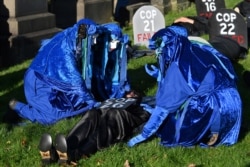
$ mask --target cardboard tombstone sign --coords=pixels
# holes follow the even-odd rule
[[[130,98],[120,98],[116,99],[112,98],[113,99],[108,99],[101,103],[102,104],[98,107],[101,109],[112,108],[121,109],[125,109],[132,105],[133,104],[135,104],[137,100],[138,99]]]
[[[134,44],[137,45],[143,45],[148,46],[149,40],[153,35],[156,32],[161,29],[165,27],[165,20],[163,15],[160,11],[160,10],[153,6],[149,5],[145,5],[145,6],[140,7],[136,12],[133,17],[133,24]]]
[[[213,13],[222,8],[226,8],[225,5],[225,1],[223,0],[195,0],[197,15],[200,16],[210,19],[213,14]]]
[[[248,48],[247,24],[245,20],[242,15],[236,12],[232,9],[221,9],[216,12],[213,15],[209,20],[209,39],[212,39],[217,36],[221,36],[228,37],[234,40],[242,47],[246,49]]]

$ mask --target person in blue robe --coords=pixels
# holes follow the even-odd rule
[[[72,26],[60,32],[50,39],[43,41],[42,45],[38,53],[27,70],[24,77],[24,88],[27,104],[16,100],[11,100],[9,104],[12,109],[16,111],[18,115],[33,122],[37,122],[46,125],[55,123],[59,120],[80,114],[92,108],[98,103],[87,89],[81,73],[81,69],[79,65],[81,60],[77,48],[77,40],[79,36],[79,27],[85,25],[85,30],[83,27],[84,34],[93,35],[98,31],[98,26],[94,21],[87,19],[82,19]]]
[[[187,147],[198,145],[205,147],[224,145],[228,146],[236,143],[240,132],[242,109],[242,102],[236,85],[237,77],[231,62],[227,56],[221,53],[209,44],[195,40],[189,40],[186,29],[180,26],[170,26],[156,32],[150,41],[149,47],[156,52],[159,67],[146,65],[146,70],[148,74],[156,78],[158,82],[158,89],[156,93],[156,103],[154,107],[147,105],[143,108],[151,113],[150,117],[139,134],[135,136],[128,141],[128,146],[131,147],[141,142],[145,141],[152,136],[155,135],[161,139],[161,145],[168,147],[182,146]]]

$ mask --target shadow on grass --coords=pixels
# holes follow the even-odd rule
[[[144,94],[147,93],[144,91],[146,91],[153,88],[156,84],[156,79],[153,78],[146,74],[145,69],[144,71],[144,67],[141,67],[135,70],[129,70],[128,73],[133,75],[129,75],[129,79],[131,84],[132,89],[134,89]]]
[[[27,69],[23,69],[21,70],[4,75],[0,76],[0,85],[1,85],[0,89],[1,97],[0,102],[7,102],[11,99],[9,98],[19,98],[23,99],[24,98],[23,87],[23,82],[24,74],[26,70]]]
[[[242,123],[239,137],[239,141],[242,141],[249,132],[250,130],[250,126],[249,124],[250,120],[250,112],[249,114],[250,108],[250,103],[249,105],[250,97],[250,88],[248,87],[247,86],[243,79],[243,77],[242,75],[245,70],[245,69],[240,63],[234,62],[236,63],[233,63],[235,70],[236,73],[238,77],[238,82],[237,84],[239,93],[241,97],[242,101]]]
[[[136,61],[137,63],[137,68],[135,69],[128,69],[128,78],[131,85],[131,88],[136,90],[144,95],[148,93],[148,91],[153,89],[156,85],[157,84],[156,79],[148,75],[145,70],[145,64],[151,64],[156,65],[155,62],[155,58],[154,60],[153,56],[147,56],[143,58],[145,59],[139,58],[131,61]]]
[[[11,110],[8,105],[9,101],[14,98],[23,101],[25,98],[23,88],[23,79],[26,69],[21,69],[21,70],[8,73],[0,76],[0,86],[1,84],[0,91],[1,96],[0,101],[0,115],[1,123],[5,123],[9,124],[8,130],[9,129],[11,129],[12,125],[17,123],[21,121],[21,118],[17,115],[15,111]]]

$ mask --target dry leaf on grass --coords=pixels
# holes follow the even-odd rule
[[[189,164],[188,167],[196,167],[196,165],[194,164]]]
[[[124,167],[130,167],[129,162],[127,159],[124,164]]]

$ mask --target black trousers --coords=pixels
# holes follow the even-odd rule
[[[139,106],[132,106],[127,109],[117,109],[113,108],[105,109],[99,110],[101,109],[96,109],[90,110],[85,113],[82,118],[74,127],[70,132],[67,137],[67,142],[69,155],[73,160],[77,160],[84,156],[89,156],[99,150],[107,147],[113,144],[118,142],[123,141],[131,137],[132,137],[134,130],[137,130],[138,127],[146,122],[149,118],[150,114],[146,111],[145,111]]]

